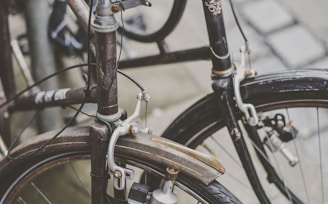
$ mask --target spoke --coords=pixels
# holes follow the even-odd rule
[[[317,120],[318,124],[317,128],[318,134],[318,138],[319,154],[320,170],[321,186],[322,203],[326,202],[325,201],[324,193],[323,178],[324,178],[323,175],[323,167],[322,152],[321,137],[320,124],[319,120],[320,121],[319,113],[319,109],[317,106]]]
[[[27,204],[22,197],[18,197],[17,200],[17,202],[23,204]]]
[[[232,154],[217,141],[213,135],[211,137],[215,144],[222,149],[224,153],[236,163],[236,165],[240,167],[240,168],[244,168],[242,166]],[[246,183],[241,181],[241,180],[236,178],[236,176],[234,176],[231,174],[227,172],[226,175],[230,177],[230,178],[238,183],[246,189],[251,189],[251,186],[247,185]],[[203,143],[202,146],[214,156],[217,157],[218,155],[217,151],[213,150],[207,145]]]
[[[238,183],[246,189],[250,190],[252,193],[252,187],[251,186],[246,184],[246,183],[240,181],[242,180],[238,179],[234,176],[228,172],[226,172],[225,175],[226,175]]]
[[[91,193],[87,186],[86,185],[83,181],[81,177],[79,175],[74,166],[70,163],[71,168],[74,173],[75,177],[76,176],[80,183],[83,188],[89,196],[91,199]]]
[[[146,173],[144,173],[144,184],[147,184],[148,182],[148,174]]]
[[[48,199],[44,193],[42,193],[42,191],[36,186],[34,182],[31,182],[31,184],[34,188],[42,197],[48,204],[51,204],[50,200]]]
[[[255,144],[251,139],[250,141],[255,149],[256,149],[257,152],[260,153],[261,157],[265,159],[268,164],[270,164],[272,166],[271,162],[267,156],[265,154],[257,145],[258,144]]]
[[[310,203],[309,194],[306,183],[305,175],[302,161],[301,157],[299,153],[299,148],[297,146],[296,139],[293,139],[293,144],[295,149],[296,155],[299,159],[298,166],[299,164],[299,170],[301,174],[302,181],[304,190],[305,192],[307,203]],[[288,121],[292,121],[290,117],[290,115],[288,109],[286,109],[287,117]],[[293,138],[297,138],[295,137],[297,136],[295,130],[292,130],[292,134]]]
[[[218,145],[228,156],[229,157],[240,167],[243,168],[242,166],[234,156],[225,148],[217,141],[215,137],[211,136],[212,140],[216,143],[214,144]],[[211,153],[215,156],[217,156],[218,153],[214,151],[207,147],[206,149],[210,151],[210,153]]]

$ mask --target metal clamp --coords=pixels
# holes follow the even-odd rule
[[[258,116],[255,108],[253,104],[245,103],[243,103],[243,102],[240,91],[240,81],[244,79],[247,73],[245,68],[246,60],[246,54],[248,51],[246,48],[246,46],[242,46],[241,51],[241,61],[240,65],[236,66],[236,72],[233,78],[233,79],[235,98],[238,108],[243,112],[247,121],[249,125],[254,126],[259,122]]]

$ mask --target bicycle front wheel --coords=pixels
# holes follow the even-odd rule
[[[251,127],[246,124],[242,114],[237,111],[237,116],[248,146],[254,147],[249,149],[257,172],[242,172],[243,167],[238,156],[225,126],[224,120],[218,108],[217,97],[215,93],[209,95],[197,102],[175,120],[163,134],[163,136],[186,145],[218,156],[225,166],[227,171],[227,181],[222,183],[234,192],[244,202],[254,202],[255,195],[250,196],[254,190],[247,181],[246,175],[257,174],[267,195],[272,203],[326,203],[328,199],[328,168],[327,157],[328,133],[327,129],[328,113],[328,70],[300,70],[263,76],[245,80],[241,84],[242,96],[245,102],[254,104],[260,117],[260,123],[255,127]],[[235,186],[239,191],[233,191]]]
[[[88,134],[88,128],[73,129],[65,130],[61,136],[47,146],[41,151],[33,153],[39,146],[50,139],[49,134],[37,137],[33,142],[13,150],[13,156],[18,157],[27,157],[21,160],[10,160],[6,159],[0,162],[0,203],[91,203],[91,198],[90,187],[91,183],[90,178],[90,138]],[[194,203],[240,203],[229,191],[216,181],[207,186],[189,176],[179,174],[174,190],[180,201],[182,200]],[[132,169],[136,172],[135,180],[139,181],[142,173],[144,171],[159,178],[164,176],[163,166],[149,159],[140,157],[140,155],[133,155],[124,150],[129,147],[124,145],[124,143],[120,143],[116,148],[118,153],[115,157],[120,164]],[[109,195],[114,192],[110,187],[107,191]],[[133,183],[127,183],[130,187]],[[144,153],[148,150],[142,150]]]

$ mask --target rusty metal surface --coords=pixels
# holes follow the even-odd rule
[[[214,158],[210,158],[199,152],[190,149],[179,144],[163,138],[146,134],[141,133],[136,135],[124,136],[120,138],[116,146],[116,150],[119,154],[121,152],[135,155],[135,157],[142,159],[148,159],[153,161],[156,163],[173,168],[177,170],[181,173],[183,173],[199,180],[205,184],[208,184],[218,177],[224,173],[224,168],[217,160],[216,162]]]
[[[103,115],[112,115],[118,113],[117,94],[117,84],[116,69],[117,65],[116,56],[116,32],[104,33],[100,33],[96,32],[96,37],[97,59],[97,77],[98,85],[97,89],[98,101],[98,112]]]
[[[214,157],[210,155],[206,154],[203,153],[179,144],[170,140],[163,140],[163,138],[154,137],[152,140],[157,143],[160,143],[169,147],[175,149],[193,157],[214,168],[223,174],[225,171],[225,170],[222,164]]]
[[[108,181],[108,176],[106,159],[106,155],[108,146],[109,138],[110,137],[108,128],[104,125],[98,123],[94,123],[90,128],[91,146],[91,178],[92,184],[91,191],[92,203],[99,204],[103,204],[107,203],[106,201]]]
[[[138,134],[134,136],[130,135],[120,137],[116,146],[116,153],[121,153],[138,159],[142,161],[147,160],[155,164],[176,169],[181,173],[188,175],[199,180],[205,184],[208,184],[221,175],[222,175],[222,168],[219,163],[209,166],[210,165],[203,163],[209,159],[205,156],[192,150],[189,150],[181,145],[172,142],[163,138],[146,134]],[[57,152],[64,151],[68,148],[62,148],[68,146],[72,151],[81,149],[90,151],[90,146],[89,127],[78,127],[76,128],[68,128],[58,137],[56,142],[47,145],[46,149],[50,152]],[[34,138],[28,142],[19,146],[12,152],[13,156],[23,156],[34,151],[47,141],[52,138],[56,131],[53,131]],[[7,165],[13,165],[13,163],[20,161],[1,162],[0,171]],[[39,151],[35,156],[40,153]],[[210,166],[215,166],[214,168]]]

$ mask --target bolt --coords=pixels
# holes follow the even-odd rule
[[[118,170],[115,170],[114,173],[114,177],[117,178],[121,178],[122,177],[122,173]]]
[[[167,166],[166,171],[168,174],[166,176],[167,179],[170,180],[176,180],[176,179],[178,175],[179,171],[173,168],[169,167],[168,168]]]
[[[247,70],[246,73],[246,77],[250,77],[258,75],[258,72],[254,70]]]
[[[118,5],[113,5],[111,8],[112,12],[116,13],[120,11],[120,6]]]
[[[140,130],[136,127],[132,125],[130,125],[128,129],[129,133],[134,134],[138,133],[139,131]]]
[[[241,132],[236,128],[234,128],[231,132],[230,134],[233,136],[234,136],[234,141],[236,141],[240,139],[241,137]]]

